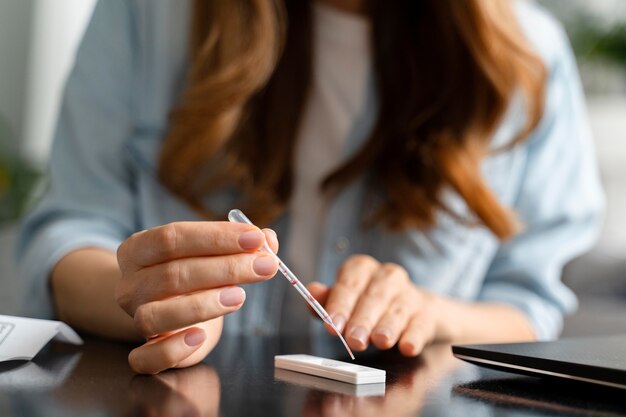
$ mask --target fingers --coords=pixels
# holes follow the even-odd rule
[[[181,258],[215,255],[222,255],[235,254],[244,251],[255,251],[261,247],[266,237],[257,227],[245,224],[226,222],[176,222],[154,228],[134,234],[122,244],[118,250],[118,259],[121,267],[139,268]]]
[[[422,352],[425,346],[435,338],[436,327],[432,311],[428,308],[420,308],[411,318],[407,326],[398,343],[399,351],[405,356],[416,356]]]
[[[407,326],[411,316],[415,313],[417,301],[414,294],[404,295],[404,294],[397,297],[391,302],[383,315],[372,331],[370,339],[377,348],[382,350],[391,348],[396,344],[400,336]]]
[[[351,316],[355,306],[362,293],[369,283],[373,275],[379,264],[374,258],[366,255],[355,255],[350,258],[344,263],[339,272],[336,282],[329,295],[326,304],[326,309],[339,331],[343,332],[348,320]]]
[[[375,326],[389,309],[392,300],[404,291],[407,291],[409,281],[408,276],[403,268],[395,264],[388,263],[380,266],[375,272],[367,287],[363,292],[356,305],[350,318],[346,329],[347,341],[351,348],[357,351],[361,351],[367,348],[369,339]]]
[[[164,299],[177,295],[181,295],[203,290],[231,285],[247,284],[269,279],[276,274],[278,267],[276,260],[264,252],[260,253],[246,253],[235,255],[204,257],[182,259],[145,268],[135,272],[135,279],[127,284],[117,296],[117,301],[130,315],[134,315],[137,308],[142,304]]]
[[[278,267],[275,257],[260,250],[266,242],[275,254],[278,250],[278,240],[275,233],[269,229],[260,230],[252,225],[227,222],[177,222],[136,233],[125,241],[118,250],[117,255],[122,277],[115,290],[116,302],[128,313],[134,317],[136,325],[142,335],[153,339],[132,351],[129,360],[134,370],[140,373],[157,373],[164,369],[195,364],[204,357],[215,341],[214,332],[205,332],[201,327],[209,323],[219,323],[220,329],[222,320],[217,318],[239,309],[246,299],[242,289],[233,285],[257,282],[270,278],[276,274]],[[205,344],[207,333],[211,337]],[[191,325],[200,327],[186,328]]]
[[[156,374],[166,369],[175,367],[200,348],[206,339],[206,333],[202,329],[193,327],[166,337],[151,341],[131,351],[129,358],[129,362],[131,367],[135,372],[143,374]]]
[[[412,284],[406,270],[400,266],[392,263],[381,264],[369,256],[358,255],[350,258],[340,270],[335,286],[330,289],[321,284],[314,283],[309,285],[310,291],[326,308],[338,328],[342,329],[347,342],[354,351],[364,351],[370,342],[380,349],[388,349],[397,344],[402,354],[408,356],[418,355],[423,350],[424,346],[434,340],[436,331],[435,297],[420,290]]]
[[[226,287],[218,289],[203,291],[192,294],[144,304],[138,308],[134,316],[135,325],[143,336],[150,337],[167,332],[210,320],[230,313],[239,309],[245,301],[245,291],[239,287]]]

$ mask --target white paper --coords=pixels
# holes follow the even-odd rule
[[[83,341],[76,332],[63,322],[57,321],[37,319],[0,315],[0,362],[12,360],[31,360],[50,340],[55,339],[64,342],[77,345],[82,345]]]

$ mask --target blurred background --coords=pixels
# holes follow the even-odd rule
[[[588,109],[596,146],[596,151],[607,199],[607,214],[603,232],[597,245],[591,252],[570,263],[565,270],[564,281],[578,293],[581,305],[578,312],[566,320],[564,335],[603,333],[608,330],[626,332],[626,216],[626,124],[626,0],[540,0],[564,25],[575,51],[587,99]]]
[[[95,4],[95,0],[0,0],[0,314],[13,314],[18,311],[19,293],[19,283],[16,278],[14,263],[14,245],[17,229],[16,225],[29,203],[37,193],[37,188],[43,186],[45,169],[64,79],[72,63],[75,49]]]
[[[16,235],[16,223],[45,180],[44,174],[64,79],[72,63],[74,51],[91,13],[96,0],[0,0],[0,314],[14,314],[17,310],[19,286],[13,263],[13,247]],[[564,280],[580,295],[581,309],[566,322],[565,335],[586,334],[611,330],[626,332],[626,220],[623,216],[626,211],[626,0],[537,0],[562,21],[570,37],[576,53],[587,97],[589,114],[596,143],[597,154],[608,201],[608,211],[604,231],[596,247],[588,254],[572,262],[566,269]]]

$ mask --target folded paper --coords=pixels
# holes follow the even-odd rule
[[[12,360],[31,360],[49,341],[53,339],[76,345],[82,345],[83,341],[76,332],[63,322],[57,321],[37,319],[0,315],[0,362]]]

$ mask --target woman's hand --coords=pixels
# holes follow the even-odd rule
[[[408,274],[401,266],[390,263],[381,263],[368,255],[355,255],[348,259],[340,269],[335,285],[331,289],[319,283],[311,283],[308,290],[323,304],[339,330],[346,335],[347,342],[354,351],[364,351],[371,341],[378,349],[388,349],[397,344],[401,354],[408,356],[416,356],[423,350],[424,346],[438,338],[437,330],[438,316],[438,298],[434,295],[417,288],[410,280]]]
[[[122,276],[115,290],[117,303],[133,318],[138,332],[147,339],[146,343],[132,351],[129,357],[130,366],[138,373],[157,373],[168,368],[189,366],[201,361],[216,344],[221,334],[223,316],[239,309],[245,301],[245,291],[237,285],[264,281],[274,276],[277,271],[276,261],[266,253],[257,252],[266,238],[273,251],[278,249],[276,234],[270,230],[261,231],[254,226],[227,222],[178,222],[135,233],[118,248],[117,257]]]
[[[337,327],[346,337],[346,341],[354,351],[364,351],[372,343],[379,349],[389,349],[397,344],[399,351],[406,356],[415,356],[421,353],[425,346],[433,342],[474,343],[484,343],[530,341],[536,338],[533,327],[526,315],[519,310],[502,302],[466,302],[430,293],[414,285],[409,278],[408,274],[399,264],[381,263],[368,255],[356,255],[349,258],[341,267],[335,284],[331,289],[320,283],[310,283],[309,289],[313,296],[323,304]]]

